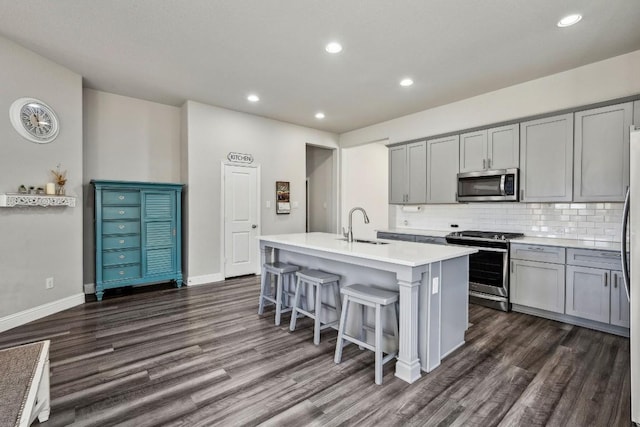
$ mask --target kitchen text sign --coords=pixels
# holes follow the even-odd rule
[[[246,163],[249,164],[253,162],[253,157],[251,154],[247,154],[230,152],[227,157],[228,160],[232,162],[242,163]]]

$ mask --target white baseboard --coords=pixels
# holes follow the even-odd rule
[[[186,284],[188,286],[194,286],[212,283],[213,282],[217,282],[224,281],[224,275],[221,273],[212,274],[197,276],[191,276],[187,279]]]
[[[16,313],[0,318],[0,333],[8,330],[28,323],[42,318],[85,303],[85,297],[84,293],[79,293],[53,302],[45,304],[20,312]]]
[[[84,293],[85,294],[95,294],[95,284],[93,283],[88,283],[83,285]]]

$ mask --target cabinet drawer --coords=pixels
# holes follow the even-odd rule
[[[102,231],[103,235],[114,234],[136,234],[140,232],[140,223],[137,221],[114,221],[112,222],[104,222]]]
[[[396,240],[403,241],[412,241],[412,242],[416,240],[416,236],[414,235],[397,233],[379,232],[378,231],[377,237],[380,239]]]
[[[140,192],[136,191],[124,191],[104,190],[102,193],[102,203],[105,205],[140,205]]]
[[[104,220],[121,219],[136,219],[140,217],[140,208],[133,206],[114,206],[110,207],[103,207],[102,212],[103,218]]]
[[[584,249],[575,249],[571,248],[567,250],[567,264],[572,265],[606,269],[617,270],[622,270],[621,261],[621,257],[619,252]]]
[[[104,237],[102,240],[102,247],[104,250],[113,249],[119,249],[136,248],[140,247],[140,236],[135,235],[133,236],[122,236]]]
[[[512,259],[516,259],[564,264],[565,262],[565,248],[561,247],[521,244],[511,244],[510,255]]]
[[[134,265],[130,265],[118,267],[107,267],[103,269],[103,282],[128,279],[132,279],[141,277],[141,271],[139,263]]]
[[[419,243],[438,244],[444,245],[446,244],[446,240],[444,237],[440,237],[424,236],[416,235],[415,237],[415,241]]]
[[[103,252],[102,257],[103,265],[105,266],[125,264],[139,264],[141,259],[140,250],[136,249],[135,250],[115,251],[107,251]]]

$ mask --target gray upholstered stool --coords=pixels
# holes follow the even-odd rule
[[[397,350],[383,357],[383,338],[382,309],[387,306],[391,306],[394,315],[392,323],[394,328],[391,334],[385,333],[387,335],[392,335],[397,342],[399,338],[398,323],[396,303],[399,297],[398,293],[370,286],[359,284],[352,285],[343,287],[341,291],[344,296],[334,359],[335,363],[340,363],[342,358],[342,352],[345,341],[349,341],[358,345],[362,348],[366,348],[375,352],[375,384],[382,384],[382,366],[397,355]],[[362,319],[361,334],[359,338],[347,335],[344,331],[351,303],[361,304],[362,308]],[[371,307],[375,309],[375,323],[373,329],[366,321],[366,307]],[[374,345],[366,343],[366,330],[374,330]]]
[[[294,331],[296,326],[297,316],[299,313],[314,319],[314,344],[319,346],[320,340],[320,330],[330,327],[338,323],[340,316],[341,309],[339,285],[340,276],[319,270],[305,269],[296,273],[297,279],[294,299],[290,324],[290,330]],[[303,286],[310,293],[310,286],[315,290],[314,307],[314,312],[302,309],[301,298]],[[321,324],[322,306],[335,311],[337,317],[335,321]],[[323,289],[330,286],[333,288],[335,300],[335,307],[323,302]],[[305,292],[305,301],[307,296],[312,294]]]
[[[300,269],[298,266],[281,262],[275,262],[273,263],[267,263],[263,264],[261,280],[261,290],[258,314],[262,315],[264,310],[265,301],[275,304],[276,309],[275,318],[275,325],[280,325],[281,318],[281,314],[290,311],[289,297],[294,295],[290,290],[293,284],[294,273]],[[272,278],[276,278],[275,294],[272,289]]]

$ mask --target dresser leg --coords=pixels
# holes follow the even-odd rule
[[[96,294],[97,301],[102,301],[103,295],[104,295],[104,291],[97,291]]]

